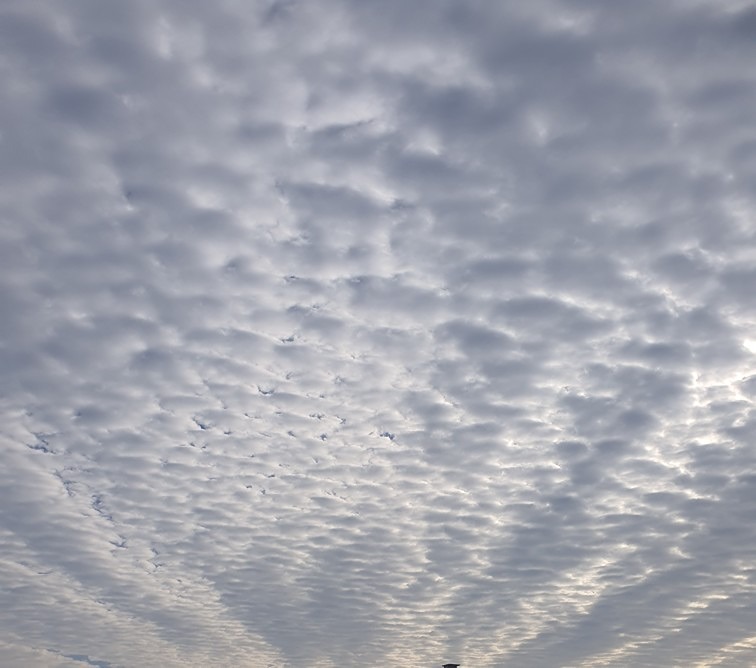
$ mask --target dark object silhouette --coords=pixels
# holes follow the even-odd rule
[[[443,665],[443,668],[459,668],[460,664],[449,663]]]

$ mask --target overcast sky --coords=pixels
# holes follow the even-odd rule
[[[756,5],[747,0],[411,0],[127,0],[3,0],[0,23],[0,662],[6,668],[355,667],[384,665],[426,668],[454,661],[466,668],[751,667],[756,662]]]

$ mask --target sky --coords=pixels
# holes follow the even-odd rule
[[[384,665],[426,668],[454,661],[466,668],[747,667],[756,665],[756,287],[756,4],[750,1],[452,0],[128,0],[3,0],[0,13],[0,662],[6,668],[158,667],[349,668]]]

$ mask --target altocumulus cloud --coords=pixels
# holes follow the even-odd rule
[[[420,668],[454,660],[467,666],[750,666],[756,664],[756,207],[752,185],[756,174],[756,13],[750,2],[449,1],[184,1],[8,0],[1,7],[0,206],[0,662],[5,666],[368,666],[381,662]]]

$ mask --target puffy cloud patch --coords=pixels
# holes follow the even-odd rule
[[[579,3],[327,2],[130,2],[116,6],[82,0],[52,9],[42,2],[10,2],[2,9],[0,63],[8,99],[1,109],[0,270],[0,479],[0,658],[5,666],[370,665],[377,663],[548,666],[749,665],[754,662],[754,454],[754,265],[752,97],[753,12],[737,3]]]

